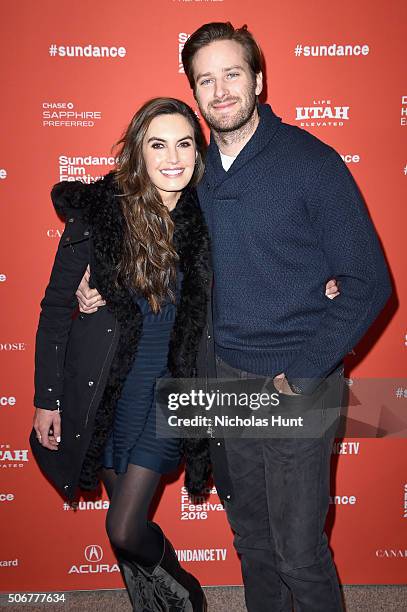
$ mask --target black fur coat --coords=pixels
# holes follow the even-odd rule
[[[66,425],[60,449],[55,453],[43,448],[32,434],[29,442],[41,467],[66,497],[72,497],[77,486],[90,491],[98,486],[97,472],[102,452],[112,427],[115,407],[134,360],[142,328],[142,314],[127,288],[114,286],[115,268],[121,256],[124,222],[112,172],[102,180],[90,185],[74,182],[61,182],[52,189],[52,198],[57,212],[66,219],[66,227],[59,247],[49,285],[43,301],[36,346],[36,381],[35,406],[53,409],[62,402],[63,410],[74,423]],[[179,263],[183,276],[180,299],[169,346],[168,367],[172,377],[188,378],[196,376],[196,356],[205,325],[209,293],[209,243],[207,230],[195,191],[187,187],[171,214],[174,224],[174,245],[180,259]],[[79,349],[84,337],[83,329],[76,331],[84,322],[81,316],[71,322],[77,284],[89,262],[91,270],[91,285],[96,287],[106,301],[106,308],[101,308],[96,315],[87,315],[85,322],[98,348],[93,355]],[[198,493],[205,487],[210,468],[208,440],[190,439],[183,442],[186,461],[186,485],[190,493]],[[65,354],[64,371],[69,369],[72,359],[79,374],[71,384],[60,378],[61,364],[55,356],[54,346],[61,345],[61,354]],[[63,291],[69,314],[61,325],[61,303]],[[65,286],[61,287],[61,270],[64,270]],[[99,341],[104,333],[107,341]],[[66,281],[69,268],[71,277]],[[95,367],[100,378],[95,377]],[[92,384],[91,396],[88,388]]]

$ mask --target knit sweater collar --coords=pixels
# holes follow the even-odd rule
[[[207,171],[214,174],[221,180],[233,174],[237,171],[256,155],[272,140],[281,124],[281,118],[276,116],[268,104],[259,104],[258,109],[260,120],[258,125],[253,135],[240,152],[230,169],[226,172],[223,168],[220,156],[219,148],[215,141],[213,134],[211,134],[210,143],[208,149],[206,162],[207,166]]]

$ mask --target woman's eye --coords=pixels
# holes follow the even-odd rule
[[[189,141],[186,141],[179,143],[179,146],[185,148],[192,146],[192,143],[188,142]]]
[[[163,144],[158,142],[154,143],[152,145],[153,150],[154,149],[158,149],[163,147]]]

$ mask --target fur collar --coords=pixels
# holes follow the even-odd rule
[[[73,209],[87,211],[91,214],[96,212],[95,207],[100,203],[105,204],[108,202],[116,209],[114,202],[117,198],[118,192],[114,177],[114,172],[112,171],[99,180],[93,183],[87,184],[77,181],[63,181],[55,185],[51,192],[51,197],[55,208],[58,215],[65,219],[68,215],[69,211]],[[183,192],[175,208],[170,214],[176,225],[186,214],[193,225],[197,220],[202,225],[202,215],[195,189],[187,187]]]

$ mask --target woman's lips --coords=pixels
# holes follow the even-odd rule
[[[166,177],[171,178],[177,177],[181,175],[184,172],[184,168],[179,168],[175,169],[166,169],[160,170],[161,174]]]

